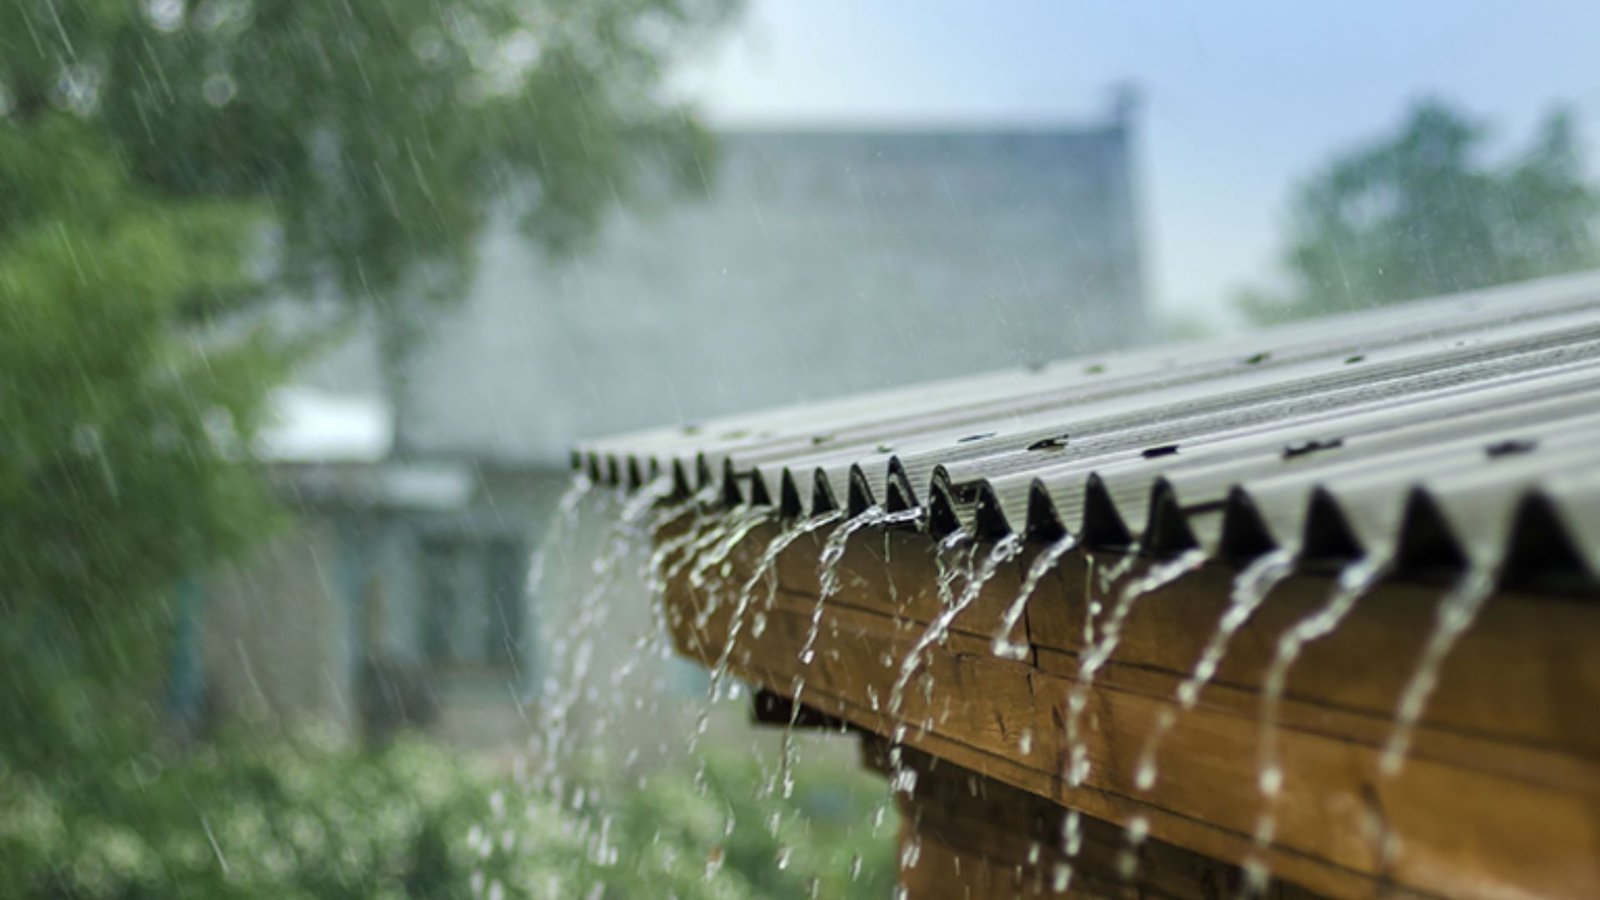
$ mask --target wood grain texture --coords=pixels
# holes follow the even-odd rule
[[[916,532],[861,532],[841,565],[841,590],[823,603],[814,661],[805,666],[798,656],[817,610],[816,560],[824,534],[800,541],[780,558],[772,607],[751,610],[732,651],[736,675],[783,696],[804,676],[800,702],[880,736],[904,723],[906,745],[1037,799],[1120,826],[1141,818],[1157,843],[1231,865],[1261,854],[1277,878],[1325,895],[1346,896],[1411,893],[1444,897],[1597,896],[1600,888],[1600,654],[1586,652],[1600,637],[1600,604],[1497,595],[1446,661],[1403,771],[1381,778],[1376,767],[1401,687],[1410,675],[1443,588],[1423,585],[1385,585],[1362,601],[1335,634],[1309,646],[1291,674],[1278,740],[1285,773],[1274,841],[1263,850],[1251,837],[1263,804],[1258,788],[1261,679],[1282,631],[1327,601],[1329,579],[1298,576],[1281,584],[1233,639],[1215,680],[1192,710],[1179,712],[1158,756],[1159,778],[1149,790],[1138,789],[1136,773],[1149,733],[1192,668],[1228,601],[1232,572],[1211,566],[1134,604],[1119,648],[1096,678],[1081,720],[1091,769],[1086,783],[1074,789],[1065,781],[1067,699],[1078,677],[1087,609],[1117,596],[1119,584],[1102,589],[1085,556],[1072,554],[1039,586],[1021,623],[1030,651],[1019,662],[993,656],[990,641],[1029,559],[1004,566],[912,677],[898,716],[889,716],[889,699],[903,659],[942,608],[931,541]],[[727,643],[733,602],[676,580],[667,587],[667,618],[679,650],[712,666]],[[772,533],[757,531],[736,550],[728,583],[741,584]],[[928,866],[954,865],[973,844],[934,836]]]

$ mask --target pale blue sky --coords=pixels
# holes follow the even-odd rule
[[[1268,277],[1291,184],[1341,146],[1391,127],[1409,100],[1428,93],[1446,97],[1489,119],[1518,144],[1552,102],[1570,103],[1593,140],[1600,130],[1600,0],[1548,2],[1416,2],[1353,0],[1316,7],[1300,2],[1056,2],[1033,0],[753,0],[743,22],[682,79],[685,91],[700,99],[715,123],[819,123],[1067,123],[1100,117],[1106,108],[1111,84],[1136,82],[1144,96],[1139,164],[1152,299],[1165,309],[1201,312],[1220,309],[1233,288]]]

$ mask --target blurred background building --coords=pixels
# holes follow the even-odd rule
[[[210,580],[204,637],[207,694],[224,707],[250,703],[274,715],[384,728],[397,720],[438,721],[444,733],[470,744],[494,744],[526,735],[517,705],[535,687],[542,660],[535,629],[558,612],[522,602],[527,561],[554,499],[567,483],[568,450],[579,438],[1128,346],[1148,337],[1134,153],[1136,101],[1123,89],[1102,121],[1060,128],[866,130],[821,128],[724,132],[706,198],[614,219],[590,252],[555,261],[537,251],[510,226],[493,228],[482,243],[477,279],[464,302],[418,323],[401,378],[386,377],[373,321],[309,367],[280,399],[277,423],[263,449],[302,515],[256,562]]]

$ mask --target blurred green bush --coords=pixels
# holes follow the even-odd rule
[[[763,774],[755,759],[710,756],[698,790],[692,773],[659,772],[636,785],[584,790],[584,802],[570,783],[561,798],[535,792],[510,777],[478,769],[437,745],[410,739],[366,754],[300,741],[256,742],[234,739],[198,748],[172,760],[149,753],[69,774],[0,769],[0,896],[23,898],[470,898],[710,898],[887,896],[893,886],[893,822],[871,827],[884,787],[860,772],[801,771],[790,801],[762,797]]]

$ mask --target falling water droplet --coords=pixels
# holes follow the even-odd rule
[[[1012,637],[1024,613],[1027,602],[1045,576],[1056,567],[1064,556],[1078,545],[1076,537],[1069,534],[1058,539],[1047,547],[1031,564],[1020,587],[1017,596],[1006,610],[992,641],[992,652],[999,657],[1018,660],[1025,658],[1028,650],[1027,642],[1013,642]]]
[[[1149,826],[1148,819],[1142,815],[1136,815],[1129,822],[1124,831],[1125,845],[1118,859],[1119,874],[1124,881],[1132,881],[1137,874],[1141,857],[1140,851],[1148,836]]]
[[[977,601],[985,584],[992,579],[1003,565],[1021,553],[1023,545],[1021,536],[1014,533],[999,539],[983,562],[968,579],[960,595],[947,603],[939,615],[925,629],[902,660],[899,673],[891,688],[888,711],[894,716],[902,711],[905,690],[919,669],[928,650],[944,638],[955,619]],[[946,538],[941,546],[956,546],[959,542]]]
[[[1415,727],[1437,682],[1441,666],[1456,642],[1472,625],[1485,602],[1494,592],[1494,578],[1488,570],[1474,569],[1466,574],[1442,599],[1438,608],[1434,628],[1425,645],[1419,662],[1402,692],[1395,716],[1395,723],[1380,760],[1380,773],[1387,777],[1396,776],[1403,765]]]
[[[1063,852],[1069,859],[1075,858],[1081,849],[1083,839],[1081,813],[1076,810],[1069,810],[1064,818],[1062,831],[1063,839]]]
[[[1343,568],[1327,602],[1319,609],[1299,621],[1280,636],[1273,658],[1262,681],[1258,774],[1258,785],[1264,800],[1254,831],[1256,848],[1246,868],[1247,876],[1252,872],[1251,863],[1260,871],[1259,885],[1264,888],[1266,873],[1260,858],[1272,841],[1276,828],[1276,809],[1284,778],[1277,752],[1279,710],[1290,670],[1305,645],[1333,633],[1360,600],[1382,579],[1388,568],[1388,561],[1375,558],[1361,558]]]
[[[1295,556],[1288,549],[1278,549],[1258,557],[1238,573],[1232,585],[1229,604],[1203,649],[1192,672],[1176,689],[1176,702],[1185,711],[1193,709],[1204,689],[1215,676],[1232,637],[1247,623],[1274,588],[1292,573]],[[1164,707],[1146,738],[1136,770],[1136,787],[1142,791],[1151,790],[1158,776],[1158,761],[1161,745],[1179,717],[1172,709]]]
[[[1066,735],[1069,752],[1068,781],[1073,788],[1082,785],[1088,777],[1090,766],[1087,747],[1082,731],[1081,719],[1098,672],[1112,657],[1121,639],[1123,625],[1138,599],[1167,586],[1200,568],[1207,559],[1203,551],[1196,549],[1186,552],[1175,558],[1154,565],[1122,590],[1097,640],[1090,646],[1080,662],[1077,678],[1068,697],[1066,725]]]

